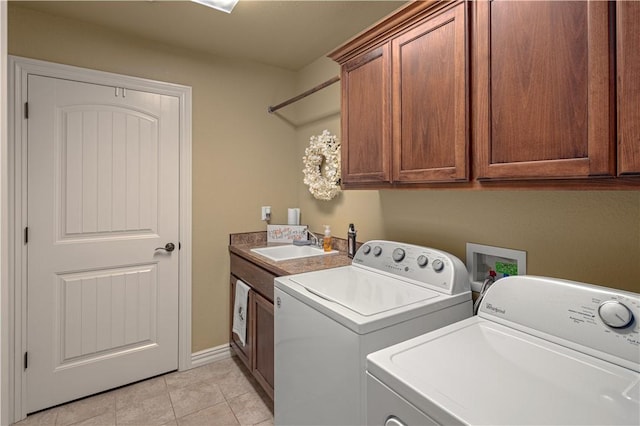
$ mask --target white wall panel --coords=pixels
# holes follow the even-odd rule
[[[82,111],[82,135],[81,148],[82,162],[81,166],[82,178],[81,182],[82,186],[82,233],[93,233],[97,232],[97,179],[98,149],[97,145],[98,139],[98,115],[96,111],[92,110]]]
[[[121,231],[126,229],[126,190],[127,184],[125,163],[126,165],[127,152],[126,148],[127,146],[125,126],[126,124],[126,117],[124,113],[117,112],[113,114],[113,162],[112,167],[113,171],[112,214],[112,231]]]
[[[110,232],[112,229],[112,204],[113,182],[113,112],[109,111],[100,111],[98,114],[98,128],[97,179],[97,232]]]
[[[112,309],[111,322],[112,326],[111,331],[111,343],[112,347],[119,347],[125,345],[125,278],[124,274],[118,274],[110,277],[111,281],[112,305]]]
[[[58,275],[59,295],[59,313],[62,332],[60,338],[60,364],[87,359],[124,348],[129,349],[133,346],[147,344],[155,340],[157,325],[157,283],[156,264],[141,266]]]
[[[59,182],[63,185],[64,189],[62,193],[66,198],[66,202],[59,204],[66,207],[62,217],[64,221],[66,234],[78,234],[82,232],[82,129],[82,111],[69,111],[63,114],[65,127],[63,127],[62,144],[56,144],[58,148],[63,150],[65,160],[61,166],[61,171],[62,175]]]
[[[112,328],[114,324],[112,316],[116,314],[115,308],[112,303],[112,298],[115,284],[113,281],[113,276],[96,277],[96,351],[103,351],[112,347],[112,338],[113,332]]]
[[[126,230],[139,229],[139,215],[140,175],[139,166],[140,162],[139,125],[139,121],[135,116],[128,115],[126,118],[126,180],[127,184],[126,189]]]
[[[62,151],[61,155],[60,180],[64,211],[60,214],[63,221],[63,238],[96,237],[109,237],[121,232],[157,232],[158,180],[158,124],[155,118],[121,108],[76,105],[62,110],[61,140],[58,145]]]
[[[97,314],[97,304],[96,277],[81,279],[81,302],[82,304],[80,308],[81,312],[81,328],[82,332],[81,337],[81,354],[83,355],[97,352],[97,341],[96,332],[98,319]]]
[[[63,295],[64,304],[59,308],[63,315],[61,319],[63,334],[62,356],[63,360],[70,359],[81,355],[82,351],[81,345],[82,305],[81,279],[72,279],[64,282]]]

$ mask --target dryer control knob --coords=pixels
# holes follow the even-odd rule
[[[382,248],[379,246],[375,246],[373,250],[373,253],[375,257],[380,256],[382,252]]]
[[[433,261],[432,265],[435,272],[441,272],[444,268],[444,264],[441,259],[437,259]]]
[[[402,261],[405,257],[405,251],[401,248],[396,248],[393,252],[392,256],[394,261],[398,262]]]
[[[629,308],[621,302],[613,300],[603,302],[599,307],[598,312],[603,322],[607,325],[614,328],[624,328],[631,324],[633,320],[633,315]]]
[[[364,245],[363,248],[363,252],[366,256],[367,255],[370,253],[371,249],[372,248],[368,245]]]
[[[417,258],[417,262],[420,267],[425,267],[428,263],[428,257],[425,255],[421,255]]]

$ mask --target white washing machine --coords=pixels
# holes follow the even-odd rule
[[[368,355],[367,368],[368,411],[367,425],[449,424],[494,425],[640,425],[640,294],[574,282],[539,277],[515,276],[498,280],[488,291],[482,303],[479,315]]]
[[[472,306],[468,274],[464,265],[459,259],[445,252],[423,247],[387,241],[370,241],[359,249],[350,266],[282,277],[275,279],[275,424],[280,425],[361,425],[365,423],[366,407],[366,355],[376,350],[472,316]]]

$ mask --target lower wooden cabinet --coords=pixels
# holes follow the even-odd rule
[[[249,321],[247,323],[247,334],[244,346],[236,334],[231,331],[230,340],[231,345],[239,359],[251,370],[251,360],[253,352],[252,346],[253,340],[253,331],[251,325],[252,311],[253,309],[249,300],[247,307],[247,317]],[[231,313],[230,324],[233,325],[233,317],[235,298],[235,290],[237,278],[231,276],[231,306],[230,311]]]
[[[250,303],[253,317],[252,326],[253,345],[252,370],[253,375],[273,400],[274,378],[274,304],[253,291]]]
[[[241,280],[250,287],[247,306],[247,332],[245,346],[241,342],[237,335],[230,331],[230,344],[239,359],[244,363],[267,394],[273,399],[274,393],[274,318],[273,295],[273,282],[275,275],[236,255],[231,253],[231,267],[230,286],[231,290],[230,305],[230,330],[232,329],[235,298],[235,290],[237,279]]]

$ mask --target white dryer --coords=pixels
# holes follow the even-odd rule
[[[387,241],[370,241],[360,248],[350,266],[276,278],[275,284],[275,383],[274,388],[275,424],[283,425],[361,425],[365,422],[366,402],[365,358],[368,353],[466,318],[472,315],[471,295],[468,274],[464,265],[459,259],[445,252],[418,246]]]
[[[479,315],[368,355],[367,368],[368,411],[367,425],[445,424],[498,425],[640,425],[640,294],[580,283],[539,277],[514,277],[498,280],[488,291],[482,303]]]

